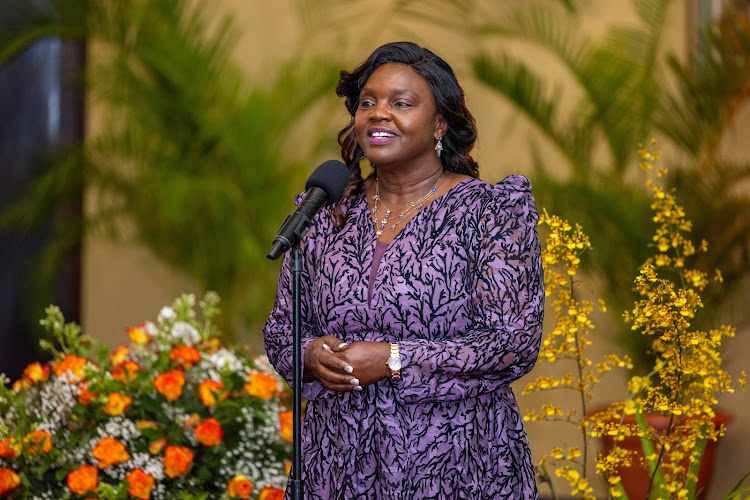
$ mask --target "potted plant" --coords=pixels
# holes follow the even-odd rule
[[[581,494],[582,498],[595,499],[586,466],[592,455],[590,448],[592,438],[605,438],[609,445],[596,458],[596,472],[606,480],[610,498],[652,499],[661,498],[703,498],[709,479],[714,445],[723,433],[726,420],[715,409],[717,396],[734,390],[735,385],[744,386],[744,378],[734,381],[721,367],[723,341],[734,336],[734,327],[724,326],[704,330],[695,326],[695,319],[703,306],[701,294],[711,280],[722,281],[718,271],[712,276],[689,266],[689,256],[707,251],[708,242],[694,244],[688,236],[692,225],[673,194],[649,178],[647,185],[652,195],[651,207],[657,228],[651,238],[650,255],[641,267],[634,281],[639,298],[623,317],[633,335],[642,335],[648,339],[658,358],[647,376],[633,375],[628,381],[628,399],[592,411],[589,405],[593,390],[603,374],[617,367],[632,368],[630,358],[610,355],[600,362],[593,362],[587,355],[592,323],[593,302],[578,300],[574,278],[580,264],[581,253],[592,247],[581,227],[545,213],[540,220],[550,231],[543,252],[546,285],[555,311],[555,328],[543,339],[540,362],[572,363],[573,371],[559,377],[540,377],[526,385],[524,393],[556,389],[571,389],[579,393],[580,408],[567,409],[550,404],[526,413],[526,421],[562,421],[574,423],[580,432],[580,446],[556,446],[539,461],[540,476],[550,487],[556,499],[552,476],[564,477],[569,483],[573,494]],[[658,155],[641,149],[643,167],[650,170]],[[743,490],[739,484],[729,497]],[[663,178],[666,172],[659,169],[657,177]]]
[[[223,300],[222,330],[229,338],[238,338],[242,332],[255,330],[265,320],[273,302],[278,266],[269,264],[265,254],[281,220],[314,165],[299,163],[299,148],[288,146],[294,129],[324,96],[335,97],[333,91],[340,66],[332,56],[324,59],[313,54],[296,54],[265,69],[262,77],[249,78],[230,57],[239,34],[231,16],[212,17],[202,4],[181,0],[152,0],[134,2],[88,1],[17,2],[19,12],[11,26],[0,22],[0,65],[37,40],[54,36],[87,42],[89,48],[85,73],[77,82],[85,86],[86,108],[106,118],[87,128],[86,141],[69,151],[51,152],[45,160],[49,167],[12,205],[0,211],[0,230],[21,229],[46,221],[48,209],[63,200],[86,193],[86,208],[83,219],[55,226],[55,237],[41,258],[49,269],[60,261],[60,255],[79,243],[84,233],[143,245],[164,262],[192,279],[200,290],[216,290]],[[314,150],[319,129],[306,128],[306,147]]]

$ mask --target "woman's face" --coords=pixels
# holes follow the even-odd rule
[[[358,142],[370,162],[379,167],[391,164],[405,164],[414,169],[426,162],[440,163],[434,148],[439,136],[444,135],[446,128],[445,121],[437,111],[434,97],[425,79],[408,66],[400,63],[389,63],[379,67],[370,76],[360,94],[359,106],[355,114],[355,131]]]

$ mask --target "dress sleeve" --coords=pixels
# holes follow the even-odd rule
[[[491,199],[481,205],[470,265],[473,271],[470,281],[472,289],[471,327],[460,337],[445,341],[412,340],[400,342],[403,363],[402,380],[398,382],[403,402],[409,403],[454,400],[478,396],[508,385],[531,370],[537,360],[542,332],[544,297],[543,270],[540,245],[536,229],[538,218],[528,179],[521,176],[510,176],[491,189]]]
[[[276,300],[269,318],[263,330],[264,336],[264,344],[269,360],[279,374],[285,379],[289,386],[293,388],[293,307],[291,257],[293,252],[289,251],[284,256],[278,280]],[[314,252],[314,234],[316,229],[314,224],[303,241],[303,256],[307,261],[303,267],[301,278],[300,302],[301,318],[301,356],[304,361],[304,353],[308,344],[319,336],[315,328],[309,300],[312,283],[309,271],[312,264],[311,256]],[[327,392],[324,386],[316,380],[310,383],[302,383],[302,397],[309,400],[315,399]],[[296,200],[297,205],[301,199],[299,195]]]

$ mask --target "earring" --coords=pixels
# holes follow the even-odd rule
[[[439,136],[438,140],[434,148],[437,153],[437,157],[441,157],[441,153],[443,149],[442,140],[442,136]]]

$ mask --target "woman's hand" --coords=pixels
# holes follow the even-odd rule
[[[356,376],[360,386],[366,386],[377,382],[385,378],[390,378],[392,373],[386,364],[390,354],[390,344],[382,342],[361,341],[355,342],[342,348],[337,347],[333,349],[337,358],[341,359],[348,365],[353,367],[352,375]]]
[[[352,374],[354,369],[347,361],[342,358],[341,354],[347,350],[348,346],[339,339],[328,334],[309,343],[304,351],[304,359],[303,382],[311,382],[316,379],[327,389],[338,392],[346,392],[354,390],[361,390],[360,382]],[[336,349],[337,355],[332,351]]]

